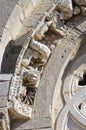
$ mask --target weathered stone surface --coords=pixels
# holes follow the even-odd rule
[[[81,5],[86,6],[86,0],[73,0],[77,5]]]
[[[43,128],[41,129],[35,129],[38,130],[54,130],[51,128]]]
[[[25,15],[26,18],[33,10],[36,5],[37,7],[37,2],[40,0],[33,1],[35,0],[30,0],[32,1],[28,0],[24,1],[26,0],[20,0],[18,3],[18,4],[22,9]]]
[[[4,28],[1,41],[4,45],[5,44],[11,40],[12,40],[12,34],[10,30],[6,28]]]
[[[83,60],[84,62],[86,58],[86,54],[81,55],[78,59],[76,58],[72,64],[71,69],[71,74],[69,73],[67,73],[67,75],[65,79],[64,78],[64,83],[62,92],[64,97],[64,99],[66,103],[64,108],[63,109],[63,110],[60,115],[57,122],[57,128],[59,129],[64,127],[62,126],[67,126],[65,127],[71,130],[72,128],[75,129],[82,130],[86,128],[85,121],[86,121],[85,114],[86,114],[84,110],[86,103],[86,91],[85,87],[86,85],[85,81],[85,77],[86,61],[84,64]],[[61,119],[62,120],[63,118],[63,122],[67,120],[67,124],[62,123]],[[84,50],[82,49],[78,50],[80,51],[79,53]],[[86,46],[82,46],[85,47],[86,50]],[[81,83],[83,80],[83,84]],[[68,115],[65,114],[69,113],[68,114]],[[74,118],[76,120],[73,120]],[[77,120],[77,122],[74,121]],[[78,107],[73,107],[76,106]],[[83,125],[78,125],[81,124]],[[73,119],[72,118],[73,116]]]
[[[9,29],[12,35],[12,39],[16,39],[17,36],[18,38],[19,32],[20,28],[21,30],[22,24],[22,20],[24,19],[24,15],[21,8],[20,7],[16,5],[15,9],[13,10],[12,14],[9,19],[6,25],[6,29],[7,27],[8,31]],[[16,22],[17,24],[18,25],[15,24]],[[16,16],[16,20],[15,18]],[[18,13],[17,14],[17,12],[18,12]],[[3,36],[4,38],[4,35]]]
[[[7,107],[7,95],[5,96],[0,96],[0,107],[2,108],[3,107]]]
[[[1,82],[0,80],[0,96],[7,96],[9,87],[9,81],[3,81]]]
[[[72,17],[72,13],[73,9],[72,4],[72,0],[61,0],[57,6],[60,11],[60,12],[64,13],[64,19],[68,19],[68,18]]]
[[[24,56],[22,60],[22,63],[21,63],[23,67],[27,67],[29,64],[31,60],[33,52],[31,49],[27,49],[27,51],[26,51]]]
[[[49,48],[45,45],[44,45],[37,41],[33,40],[30,45],[33,49],[38,51],[41,55],[42,56],[41,59],[44,59],[42,60],[46,61],[50,55],[51,52]]]
[[[82,6],[81,7],[81,11],[85,16],[86,14],[86,7]]]
[[[39,83],[40,75],[40,71],[35,70],[35,69],[27,71],[29,70],[24,68],[22,69],[23,73],[23,80],[27,81],[26,84],[29,84],[26,86],[31,87],[29,85],[30,85],[33,84],[31,85],[36,85],[37,83],[38,81]],[[32,87],[33,87],[34,86],[32,86]],[[35,87],[36,87],[37,86],[35,86]]]
[[[3,81],[1,82],[0,80],[0,107],[3,108],[1,107],[6,107],[7,105],[7,96],[9,88],[9,81]]]
[[[21,31],[22,26],[23,28],[23,24],[24,18],[26,20],[29,14],[33,11],[34,7],[38,6],[38,7],[40,6],[36,3],[39,1],[31,1],[27,0],[27,1],[22,0],[18,2],[18,6],[17,4],[11,15],[6,25],[6,30],[3,31],[2,40],[3,43],[7,45],[11,39],[12,40],[15,39],[21,35],[21,32],[20,34]],[[3,50],[6,50],[5,49],[6,45],[5,47],[4,45]],[[29,29],[25,29],[26,31],[25,32],[29,31],[27,30]],[[2,53],[3,56],[4,51]],[[16,20],[15,18],[16,16]],[[1,61],[0,63],[1,65]]]
[[[10,81],[13,75],[11,74],[0,74],[0,81]]]
[[[55,47],[54,43],[53,45],[52,43],[50,47],[51,51],[54,51]]]
[[[44,117],[46,118],[37,118],[33,119],[30,121],[28,121],[20,126],[21,127],[19,127],[14,130],[24,130],[25,128],[25,130],[38,129],[36,130],[43,128],[44,128],[44,130],[46,129],[45,128],[47,129],[45,130],[48,130],[47,128],[50,128],[51,126],[51,119],[48,117]],[[51,129],[49,129],[49,130],[53,130]]]
[[[35,51],[31,49],[27,49],[27,51],[26,51],[24,56],[22,60],[22,63],[21,63],[23,67],[27,67],[25,68],[29,67],[29,65],[31,61],[32,58],[36,59],[39,58],[39,54],[40,56],[39,52]]]
[[[27,67],[29,65],[31,58],[27,59],[22,59],[22,63],[20,64],[24,67]]]
[[[23,80],[27,82],[27,84],[26,82],[27,86],[32,85],[36,85],[37,81],[37,74],[36,76],[34,72],[33,74],[31,73],[25,72],[23,76],[24,76],[23,79]]]
[[[13,111],[13,113],[15,113],[19,115],[19,116],[23,116],[21,117],[28,119],[26,118],[31,118],[32,112],[32,108],[30,107],[26,104],[22,103],[19,101],[15,99],[14,102],[11,103],[11,101],[8,105],[8,107],[9,111]]]
[[[0,113],[1,117],[0,118],[0,130],[6,130],[6,128],[5,123],[3,117],[4,119],[4,117],[3,113]]]
[[[86,18],[82,23],[77,25],[76,28],[78,29],[86,35]]]
[[[24,26],[31,27],[33,27],[37,22],[40,17],[40,15],[33,15],[28,17],[30,18],[26,20],[24,24]]]
[[[0,34],[1,36],[3,31],[5,24],[6,26],[7,20],[8,20],[10,15],[11,15],[11,13],[15,6],[18,0],[11,0],[13,1],[9,0],[8,1],[6,0],[0,0]]]
[[[36,32],[35,36],[37,40],[41,40],[44,36],[44,33],[48,31],[49,27],[52,23],[52,21],[50,21],[45,23],[44,22],[44,26],[43,24],[42,27]]]
[[[64,19],[66,19],[71,17],[73,13],[72,6],[72,1],[70,0],[62,0],[62,3],[57,4],[56,2],[51,5],[47,11],[49,11],[50,8],[50,10],[49,14],[47,12],[42,15],[44,16],[40,18],[36,24],[37,25],[33,27],[32,32],[30,32],[23,46],[18,59],[19,62],[18,67],[16,64],[16,69],[13,76],[12,80],[11,80],[9,93],[8,102],[7,106],[9,111],[12,114],[9,114],[14,120],[11,119],[12,126],[13,128],[11,129],[14,129],[14,121],[16,125],[15,129],[24,130],[24,129],[29,130],[33,129],[40,130],[44,130],[42,129],[49,130],[47,129],[52,130],[52,126],[53,124],[53,128],[64,130],[65,126],[65,125],[60,122],[66,121],[65,120],[65,113],[66,115],[70,115],[70,111],[72,116],[68,116],[67,120],[68,126],[70,126],[72,119],[68,119],[74,116],[74,118],[82,123],[80,127],[72,127],[82,130],[82,127],[86,128],[85,121],[86,120],[81,117],[77,116],[77,111],[75,114],[75,111],[71,105],[72,103],[67,102],[69,103],[67,107],[64,101],[66,93],[65,94],[61,92],[65,89],[62,87],[61,89],[61,84],[63,80],[65,70],[69,62],[75,57],[76,53],[78,50],[85,34],[85,24],[83,21],[82,25],[78,23],[78,25],[73,30],[71,27],[71,31],[68,30],[67,36],[63,39],[56,45],[57,41],[62,36],[65,31],[61,31],[58,29],[54,28],[50,30],[48,30],[48,26],[43,28],[41,28],[39,36],[41,41],[37,40],[33,40],[36,33],[42,26],[45,21],[50,22],[51,22],[50,19],[46,19],[46,15],[49,15],[52,20],[51,12],[56,13],[53,11],[58,11],[56,10],[52,10],[58,8],[60,14],[60,11],[63,16],[65,16],[61,19],[64,24],[68,21]],[[37,1],[22,0],[17,5],[24,14],[19,17],[17,17],[17,24],[20,19],[21,24],[24,21],[23,16],[27,18],[30,15],[38,14],[39,16],[41,14],[40,9],[41,11],[43,10],[39,8],[42,2],[44,2],[43,3],[44,8],[46,3],[45,0],[42,1],[37,4],[36,9],[35,11],[35,7],[32,11],[28,13],[30,5],[34,7],[36,5]],[[14,31],[14,32],[17,37],[19,32],[19,35],[23,25],[19,27],[17,33]],[[30,55],[27,54],[28,47],[33,48],[31,49],[36,51],[32,51]],[[83,96],[85,96],[86,98],[86,93],[83,93],[80,97],[80,94],[84,91],[80,90],[82,91],[79,95],[79,96],[80,101]],[[83,110],[85,102],[85,101],[79,107],[83,107],[80,111],[84,113],[85,111]],[[27,119],[31,118],[31,120],[29,120],[23,124],[21,120],[29,118]],[[3,99],[1,101],[2,107],[5,106],[2,101],[3,101],[5,96],[3,95],[1,99]],[[35,95],[34,92],[29,90],[33,88],[36,88]],[[29,103],[26,102],[27,96],[27,94],[29,99]],[[17,124],[19,119],[20,118],[20,124]],[[46,2],[50,5],[50,0]],[[54,18],[53,18],[55,22],[59,22]],[[22,95],[24,99],[25,100],[21,100]],[[12,31],[14,30],[16,30],[14,25],[14,27]],[[27,61],[29,57],[30,57],[29,63],[28,61]],[[39,72],[37,76],[35,72]],[[73,99],[73,100],[79,97],[77,96]],[[49,39],[46,35],[50,36]],[[56,47],[55,50],[53,51],[54,47]],[[60,34],[60,35],[58,39],[58,34]],[[5,48],[7,46],[3,46],[5,50]],[[75,9],[75,14],[77,14],[76,11]],[[45,39],[41,39],[44,37],[45,36]],[[22,66],[26,67],[27,68],[23,68]],[[45,7],[44,12],[46,11]],[[19,125],[21,126],[19,128],[18,125]],[[43,42],[42,44],[42,40],[44,40]],[[32,95],[32,99],[31,101],[31,97]],[[59,115],[59,119],[57,119],[58,117]],[[51,48],[52,52],[50,50]],[[68,108],[71,107],[71,109]],[[77,125],[77,123],[74,124]],[[67,4],[65,3],[68,2]],[[38,53],[35,52],[37,51]],[[23,60],[23,65],[22,63]],[[36,87],[37,84],[37,89]],[[31,88],[29,89],[26,88]],[[68,97],[68,92],[67,95]],[[64,100],[63,98],[64,95]],[[66,107],[63,106],[65,105]],[[13,116],[16,115],[15,117]]]
[[[57,33],[55,34],[62,36],[60,37],[64,37],[66,34],[60,29],[56,28],[56,25],[55,27],[53,23],[50,27],[50,29],[53,33]]]
[[[60,74],[60,71],[62,75],[62,72],[64,70],[68,61],[73,58],[74,51],[75,53],[79,47],[79,45],[75,43],[75,42],[68,39],[64,39],[63,41],[62,39],[62,43],[65,43],[63,44],[59,43],[56,48],[48,63],[44,73],[42,77],[41,82],[40,81],[38,92],[36,96],[37,96],[35,102],[35,117],[44,117],[46,114],[47,116],[51,115],[51,107],[52,107],[50,102],[52,101],[53,90],[57,79],[58,78],[56,77],[61,78],[57,76],[62,76],[58,74]],[[56,105],[58,106],[56,107],[61,107],[61,105],[60,106]],[[76,46],[75,48],[73,47]],[[60,99],[59,102],[61,104],[60,102]],[[62,71],[60,70],[62,69]]]
[[[0,44],[0,73],[1,71],[1,65],[3,57],[3,55],[5,50],[5,46],[1,41]]]
[[[80,8],[77,6],[75,6],[73,10],[73,14],[76,15],[80,13]]]

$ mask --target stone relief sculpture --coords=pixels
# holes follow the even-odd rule
[[[2,66],[4,61],[3,58],[5,52],[8,59],[9,59],[8,52],[9,51],[5,49],[11,40],[15,41],[12,47],[21,45],[21,50],[18,54],[14,52],[16,55],[15,71],[10,74],[3,74],[1,68],[0,80],[1,88],[5,89],[6,93],[0,93],[2,100],[0,103],[0,129],[3,130],[39,130],[45,129],[48,130],[84,130],[86,129],[86,93],[86,63],[85,65],[86,57],[86,44],[85,46],[86,38],[86,0],[49,0],[45,1],[33,0],[20,0],[17,4],[10,17],[3,32],[0,47],[2,51],[0,55],[1,56],[0,65]],[[3,104],[3,100],[5,101],[5,105]],[[6,77],[2,80],[4,75]],[[16,17],[16,24],[15,21],[15,15]],[[22,38],[26,35],[25,39]],[[18,44],[16,41],[17,38]],[[13,54],[13,51],[10,53]],[[2,83],[3,81],[5,85]],[[11,64],[11,62],[8,63]]]

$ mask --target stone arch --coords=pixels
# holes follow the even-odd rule
[[[42,9],[35,11],[38,11],[37,14],[40,14],[40,10],[41,10],[41,15],[30,16],[29,17],[29,23],[30,21],[31,19],[35,18],[34,23],[30,23],[26,26],[28,27],[23,27],[23,23],[24,24],[27,24],[26,20],[27,20],[28,16],[27,12],[30,13],[33,11],[32,15],[34,12],[33,7],[31,9],[31,5],[35,6],[36,8],[34,9],[39,9],[36,7],[40,7],[41,3],[39,4],[34,2],[38,2],[36,1],[31,1],[27,0],[26,3],[24,0],[20,0],[18,4],[15,8],[11,16],[11,17],[8,21],[4,32],[3,33],[1,45],[3,48],[3,52],[0,52],[2,56],[6,47],[10,40],[13,39],[14,41],[18,38],[21,38],[23,34],[29,32],[29,29],[32,29],[25,41],[20,53],[18,59],[16,63],[16,68],[10,84],[8,100],[7,101],[7,110],[12,112],[13,115],[16,115],[21,117],[22,118],[29,116],[31,119],[27,121],[23,124],[19,122],[19,128],[17,124],[17,127],[12,125],[12,129],[14,129],[13,127],[17,130],[32,129],[52,129],[52,127],[57,130],[59,129],[63,130],[62,126],[60,124],[56,126],[58,122],[56,123],[57,116],[60,115],[60,111],[62,110],[64,103],[63,101],[62,103],[61,87],[57,87],[61,85],[62,81],[62,76],[67,65],[75,56],[80,46],[81,42],[84,38],[86,34],[85,27],[85,20],[81,22],[81,24],[76,25],[77,23],[75,22],[76,28],[75,26],[70,30],[69,31],[65,37],[59,41],[54,51],[44,44],[42,44],[40,40],[36,41],[34,39],[34,35],[36,35],[36,38],[41,39],[41,34],[45,35],[44,34],[48,29],[52,28],[51,21],[48,22],[44,24],[45,20],[46,17],[51,18],[47,12],[51,13],[55,6],[56,8],[58,4],[57,1],[51,3],[53,3],[51,6],[50,0],[48,4],[45,9],[46,2],[44,2],[45,4],[43,5]],[[25,99],[27,96],[26,89],[27,85],[25,86],[24,87],[22,81],[24,81],[23,77],[26,71],[26,75],[27,74],[25,78],[29,81],[29,85],[35,86],[34,85],[34,84],[38,87],[36,93],[34,101],[30,99],[31,103],[28,105]],[[38,56],[38,60],[40,59],[45,60],[43,58],[48,58],[50,59],[46,60],[45,59],[46,66],[40,75],[42,75],[41,80],[37,69],[38,68],[34,69],[33,63]],[[63,36],[62,31],[58,29],[57,31],[53,26],[53,30],[62,36]],[[67,14],[70,14],[71,17],[72,5],[70,9],[67,6]],[[22,103],[21,99],[21,95],[22,95],[25,94],[25,96],[23,96],[23,101],[24,99],[25,103]],[[30,55],[31,57],[27,59],[28,50],[30,51]],[[43,31],[40,35],[40,29],[38,31],[38,27],[43,29]],[[35,52],[36,56],[33,56],[35,51],[39,51],[36,54]],[[21,4],[23,12],[19,10],[21,10],[20,6]],[[85,119],[81,118],[83,119],[81,123],[82,125]],[[16,23],[16,25],[14,21],[16,19],[14,18],[17,17]],[[63,5],[58,5],[63,7],[64,7],[63,1],[62,3]],[[22,13],[18,13],[17,16],[16,16],[17,11]],[[32,92],[32,87],[31,89],[28,93]],[[30,64],[30,69],[28,66],[29,62]],[[76,99],[78,97],[74,98],[72,102]],[[78,116],[77,115],[77,120],[79,120],[80,121]],[[8,121],[8,125],[11,126],[11,125]],[[17,122],[19,118],[18,116],[16,122]],[[58,104],[57,105],[57,100],[59,100]],[[10,26],[10,25],[12,21],[12,26]],[[64,109],[64,113],[66,110],[68,109]],[[68,114],[74,114],[69,112]],[[72,3],[71,0],[68,1]],[[28,5],[28,2],[32,2],[30,3]],[[46,8],[47,10],[46,13],[45,13]],[[62,12],[66,12],[64,11],[62,10]],[[24,18],[25,16],[26,18],[25,20]],[[12,29],[12,33],[10,30]],[[6,34],[8,35],[6,38]],[[61,119],[62,121],[62,117],[61,115]],[[33,49],[34,51],[30,50]],[[58,8],[61,9],[61,7]],[[38,18],[40,16],[39,20]],[[12,19],[13,16],[14,19]],[[30,49],[27,48],[30,47]],[[49,5],[48,9],[47,8]],[[12,27],[13,25],[13,30]],[[5,32],[7,31],[8,33]],[[58,96],[57,94],[58,91]],[[43,13],[42,10],[43,9]]]
[[[80,46],[82,42],[85,38],[85,35],[77,30],[72,30],[71,33],[72,34],[74,33],[76,35],[76,39],[74,36],[74,40],[72,39],[71,41],[71,39],[73,36],[74,35],[70,36],[67,40],[66,38],[61,41],[55,50],[50,59],[43,74],[42,78],[40,82],[38,91],[36,96],[35,105],[35,117],[39,117],[44,118],[44,117],[52,119],[50,122],[50,126],[57,130],[61,129],[60,128],[59,126],[55,127],[55,125],[57,117],[59,118],[59,115],[64,106],[64,102],[61,91],[62,91],[62,87],[61,86],[63,81],[62,80],[63,75],[66,68],[69,62],[72,61],[78,51]],[[77,39],[79,39],[78,43],[77,40]],[[63,42],[64,44],[64,45],[62,44]],[[61,120],[63,120],[62,118]]]
[[[8,20],[3,31],[2,36],[0,43],[0,47],[2,51],[0,53],[0,65],[1,67],[3,55],[6,47],[8,43],[12,40],[16,40],[17,39],[28,32],[32,27],[31,25],[31,27],[27,24],[26,24],[28,20],[28,17],[37,5],[38,4],[38,0],[33,1],[35,0],[33,0],[29,1],[31,0],[23,1],[25,0],[22,0],[18,1],[14,9],[11,14],[11,15]],[[16,16],[16,20],[15,18]]]

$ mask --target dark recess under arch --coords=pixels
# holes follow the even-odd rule
[[[21,48],[22,47],[17,45],[16,47],[15,42],[14,40],[11,40],[8,44],[5,50],[3,57],[1,68],[1,73],[5,74],[6,73],[13,73],[15,69],[15,67],[16,61],[21,49]]]

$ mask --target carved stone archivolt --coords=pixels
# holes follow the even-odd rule
[[[25,40],[20,53],[17,59],[14,72],[9,84],[9,89],[8,91],[5,121],[7,126],[5,128],[9,130],[13,129],[17,130],[32,129],[42,129],[69,130],[75,130],[73,129],[82,130],[86,129],[85,121],[86,122],[85,116],[86,116],[86,97],[85,91],[86,81],[86,67],[85,63],[86,59],[86,55],[83,51],[86,47],[82,47],[85,40],[86,32],[86,19],[85,15],[86,11],[86,1],[84,0],[80,1],[76,0],[68,0],[54,1],[50,0],[46,1],[39,1],[38,0],[39,4],[35,1],[32,0],[28,5],[29,0],[25,1],[20,0],[14,10],[6,26],[6,29],[3,33],[2,40],[0,46],[3,46],[4,50],[0,53],[3,55],[4,51],[7,44],[11,39],[16,39],[24,34],[28,32],[28,34]],[[16,26],[12,29],[11,36],[8,32],[6,38],[6,30],[10,30],[10,26],[12,17],[13,15],[13,18],[19,9],[22,15],[17,16],[16,25],[18,22],[19,26],[15,31]],[[33,25],[29,19],[36,16],[36,20],[35,18]],[[2,122],[0,122],[3,130],[5,130]],[[30,25],[25,26],[26,22]],[[29,6],[32,6],[31,10],[30,11]],[[1,62],[3,57],[2,55]],[[20,120],[20,122],[17,121]]]
[[[86,84],[85,86],[85,73],[86,65],[84,64],[83,66],[82,61],[80,58],[80,61],[78,61],[80,66],[79,67],[78,65],[78,63],[76,64],[76,62],[73,66],[75,69],[75,65],[77,65],[78,67],[74,72],[73,70],[73,73],[68,75],[65,79],[63,85],[63,96],[65,104],[65,106],[62,111],[58,119],[56,127],[58,128],[65,129],[71,129],[69,130],[75,129],[82,130],[86,129],[85,120],[86,122],[86,107],[85,109],[86,103],[86,97],[85,90],[86,92],[85,88]],[[62,124],[62,120],[61,122],[62,118],[63,118],[63,122]],[[82,55],[81,59],[82,57],[84,58]]]

